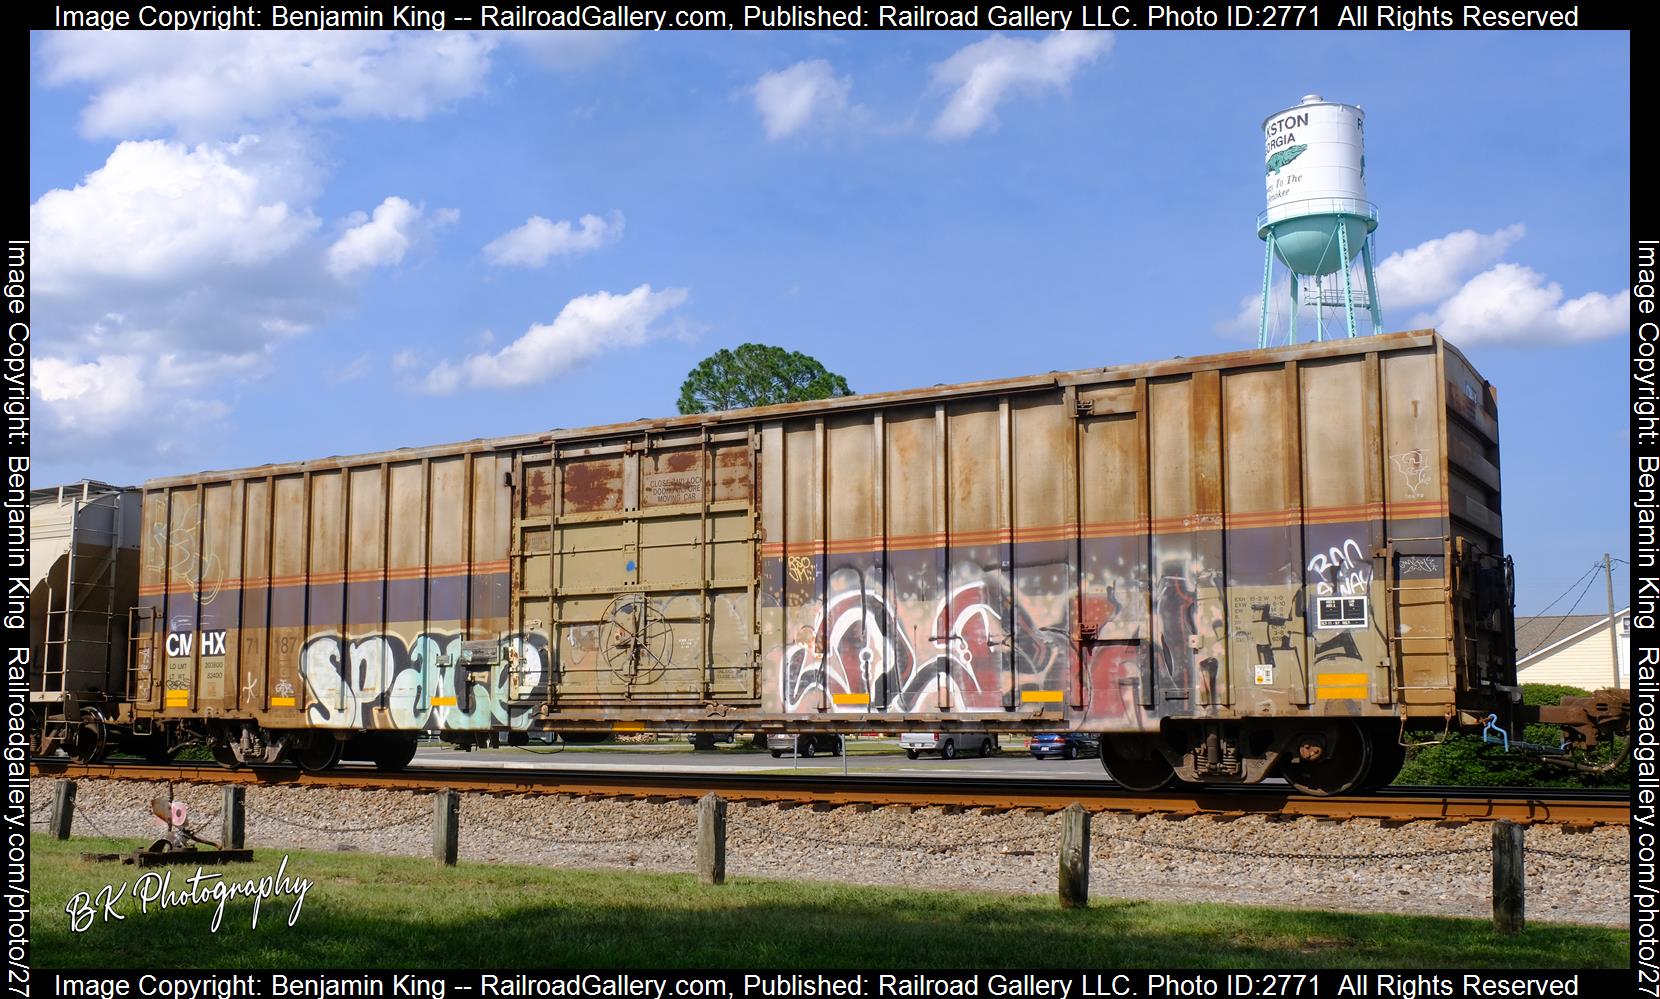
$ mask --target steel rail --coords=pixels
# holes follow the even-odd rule
[[[213,765],[125,763],[78,764],[42,759],[31,764],[31,775],[46,777],[353,789],[432,791],[444,788],[494,794],[555,794],[623,799],[695,798],[713,792],[729,800],[806,804],[932,807],[966,809],[1059,811],[1076,800],[1092,811],[1164,815],[1171,818],[1207,815],[1228,819],[1256,815],[1279,818],[1376,819],[1387,822],[1432,821],[1451,823],[1498,820],[1587,827],[1630,824],[1630,800],[1619,792],[1601,793],[1566,789],[1394,788],[1364,796],[1311,797],[1277,786],[1185,788],[1150,794],[1126,791],[1101,780],[1044,780],[976,777],[920,780],[911,777],[710,773],[652,770],[616,771],[484,768],[419,768],[391,773],[351,764],[316,774],[285,766],[227,770]]]

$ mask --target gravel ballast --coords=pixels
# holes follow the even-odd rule
[[[1391,828],[1369,820],[1167,818],[1102,812],[1091,817],[1091,896],[1177,902],[1222,902],[1295,908],[1488,918],[1491,914],[1491,825],[1477,822],[1450,828],[1424,821]],[[941,808],[785,807],[737,802],[728,805],[727,874],[925,888],[1054,893],[1060,816],[1033,811],[945,813]],[[690,798],[653,802],[543,795],[462,795],[459,852],[461,860],[594,869],[684,872],[694,870],[696,806]],[[430,792],[249,786],[246,793],[247,846],[431,856],[433,796]],[[1625,828],[1600,827],[1580,833],[1540,824],[1526,830],[1528,919],[1628,927],[1629,843]],[[149,801],[168,788],[162,782],[79,780],[73,832],[121,837],[157,837],[164,827],[150,815]],[[210,839],[218,838],[221,784],[174,784],[172,796],[190,805],[191,827]],[[34,827],[44,829],[53,780],[32,780]]]

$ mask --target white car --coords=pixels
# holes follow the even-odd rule
[[[996,733],[959,732],[940,733],[902,733],[899,744],[910,759],[915,760],[924,752],[938,752],[942,759],[953,759],[961,753],[973,752],[982,758],[1000,750]]]

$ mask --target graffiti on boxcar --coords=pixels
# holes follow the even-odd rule
[[[856,570],[844,569],[832,574],[830,598],[781,650],[781,699],[786,711],[814,711],[822,704],[843,712],[886,711],[909,712],[1002,710],[1024,690],[1063,690],[1076,672],[1077,659],[1068,624],[1071,600],[1057,601],[1055,626],[1043,626],[1026,599],[1011,593],[1001,572],[982,572],[976,566],[959,566],[954,574],[963,580],[944,597],[915,602],[923,609],[908,622],[904,609]],[[1115,686],[1124,666],[1122,657],[1103,655],[1091,667]]]
[[[1299,611],[1286,596],[1278,596],[1265,600],[1257,601],[1236,597],[1235,606],[1246,604],[1250,610],[1249,623],[1240,636],[1253,642],[1256,664],[1275,665],[1277,653],[1295,654],[1296,650],[1292,644],[1290,624]]]
[[[1424,486],[1428,483],[1432,469],[1423,449],[1414,449],[1390,455],[1391,461],[1402,476],[1410,498],[1417,499],[1422,497]]]
[[[1441,572],[1441,556],[1402,556],[1399,560],[1399,571],[1404,576],[1439,576]]]
[[[201,558],[201,520],[199,511],[191,511],[180,518],[170,531],[165,521],[154,523],[145,569],[158,577],[165,576],[174,586],[181,582],[204,603],[211,603],[218,595],[224,583],[224,573],[217,554],[209,553]]]
[[[1350,659],[1359,660],[1361,655],[1351,630],[1339,630],[1316,645],[1313,657],[1315,664],[1332,659]]]
[[[1119,594],[1146,593],[1146,583],[1127,565],[1125,574],[1091,575],[1084,598],[1089,635],[1080,635],[1073,623],[1079,602],[1064,563],[1022,572],[1023,586],[1011,593],[1007,570],[965,562],[950,569],[955,584],[946,596],[916,598],[906,595],[918,580],[896,574],[885,590],[881,580],[846,566],[830,573],[827,600],[791,600],[789,588],[780,596],[792,629],[776,660],[781,703],[787,712],[954,712],[1001,711],[1020,704],[1022,691],[1063,691],[1070,702],[1081,680],[1090,718],[1105,720],[1143,711],[1137,693],[1149,668],[1170,697],[1212,696],[1226,645],[1225,616],[1219,602],[1199,596],[1216,578],[1203,559],[1185,556],[1163,560],[1153,596],[1153,627],[1150,634],[1145,612],[1146,597],[1120,599]]]
[[[816,569],[812,556],[789,556],[788,561],[788,571],[791,579],[797,582],[806,582],[815,578]]]
[[[1208,701],[1214,694],[1218,672],[1226,653],[1226,620],[1221,601],[1200,599],[1200,586],[1216,589],[1217,571],[1209,567],[1203,558],[1168,559],[1162,563],[1154,595],[1154,604],[1157,626],[1154,648],[1156,678],[1163,689],[1170,692],[1196,692]]]
[[[547,686],[549,656],[540,636],[502,638],[498,665],[485,669],[469,669],[461,660],[462,639],[455,633],[424,632],[409,641],[392,632],[351,639],[348,646],[337,633],[314,635],[300,649],[300,672],[307,691],[307,718],[317,727],[416,730],[527,728],[532,707],[511,705],[510,700],[527,699]]]
[[[1352,537],[1315,555],[1308,561],[1307,570],[1315,586],[1316,595],[1324,596],[1365,596],[1369,594],[1373,578],[1372,562],[1365,556],[1363,547]]]

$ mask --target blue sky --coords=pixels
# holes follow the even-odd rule
[[[1311,91],[1366,108],[1369,197],[1379,205],[1385,327],[1437,323],[1500,390],[1506,541],[1517,560],[1520,612],[1538,611],[1602,554],[1628,549],[1624,359],[1630,198],[1629,36],[1611,33],[1077,33],[303,34],[38,33],[32,38],[30,118],[37,485],[89,476],[114,481],[671,414],[685,372],[714,349],[755,340],[810,352],[862,392],[1221,351],[1254,344],[1255,327],[1239,318],[1262,281],[1260,120]]]

